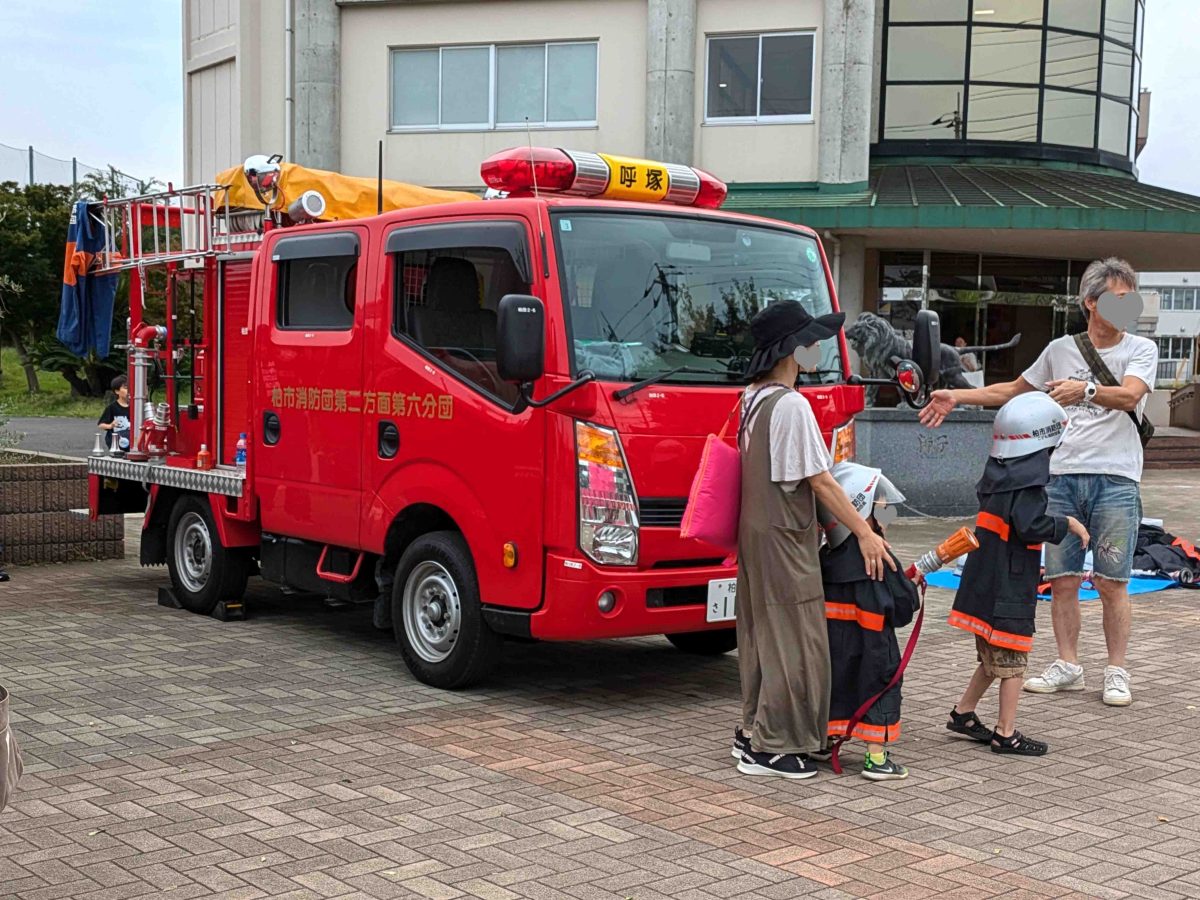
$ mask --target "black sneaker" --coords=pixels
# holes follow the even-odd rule
[[[742,774],[753,775],[775,776],[791,779],[805,779],[817,775],[817,768],[807,756],[792,754],[773,754],[751,750],[742,754],[737,767]]]
[[[982,743],[991,743],[993,736],[993,730],[984,726],[974,711],[960,714],[953,708],[950,713],[950,717],[945,726],[954,736]]]
[[[734,759],[740,760],[743,753],[750,752],[752,748],[750,740],[744,733],[740,727],[736,727],[731,754]]]
[[[832,748],[826,747],[808,754],[809,758],[822,763],[829,762],[832,756]]]

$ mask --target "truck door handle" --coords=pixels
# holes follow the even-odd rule
[[[378,455],[384,459],[391,459],[397,455],[400,445],[400,436],[397,426],[393,422],[384,420],[378,423]]]
[[[263,436],[264,444],[269,445],[273,445],[277,444],[280,438],[280,421],[277,414],[267,410],[263,415]]]

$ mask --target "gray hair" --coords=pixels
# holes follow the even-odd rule
[[[1137,273],[1127,261],[1114,257],[1109,257],[1090,263],[1081,277],[1078,304],[1086,320],[1090,316],[1084,302],[1087,298],[1098,299],[1108,288],[1108,283],[1114,281],[1135,289],[1138,283]]]

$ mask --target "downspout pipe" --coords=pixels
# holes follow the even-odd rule
[[[823,235],[824,239],[833,245],[834,250],[833,267],[833,276],[835,289],[840,295],[840,274],[841,252],[841,240],[834,235],[831,231],[826,230]]]
[[[294,161],[294,105],[295,83],[294,50],[295,39],[294,0],[284,0],[285,34],[284,63],[285,93],[284,154],[285,161]]]

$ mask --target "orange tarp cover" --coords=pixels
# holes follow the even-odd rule
[[[293,163],[281,163],[280,190],[277,208],[285,209],[306,191],[319,191],[328,205],[322,219],[327,221],[364,218],[376,215],[378,208],[378,184],[375,179],[348,176],[337,173],[303,167]],[[435,189],[383,180],[383,211],[390,211],[431,205],[481,199],[477,195],[466,192]],[[248,183],[241,165],[226,170],[217,175],[216,183],[229,186],[228,205],[232,208],[260,209],[264,207]],[[219,192],[214,197],[214,206],[224,207],[226,198]]]

